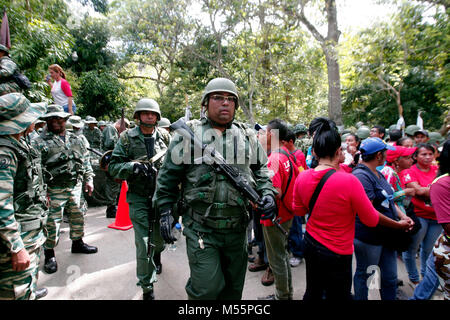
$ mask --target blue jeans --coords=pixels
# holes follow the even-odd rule
[[[76,113],[76,105],[73,101],[72,103],[72,109],[74,116]],[[67,104],[63,106],[64,111],[68,113],[69,113],[68,108],[68,104]]]
[[[414,291],[414,293],[410,300],[428,300],[432,297],[439,285],[439,279],[435,269],[434,255],[431,252],[426,262],[426,270],[422,280],[417,286]]]
[[[407,251],[403,252],[402,257],[410,280],[414,282],[419,282],[420,280],[416,264],[416,254],[420,245],[421,245],[420,254],[421,269],[420,272],[423,278],[425,273],[426,267],[426,262],[432,250],[434,244],[436,240],[439,236],[442,230],[442,226],[438,224],[436,220],[427,219],[418,217],[422,226],[420,230],[414,235],[410,246]]]
[[[376,276],[380,277],[380,295],[382,300],[395,300],[396,296],[397,282],[397,270],[396,251],[387,248],[380,245],[370,245],[355,238],[354,242],[356,261],[356,270],[354,276],[354,284],[355,300],[368,300],[368,284],[369,276]],[[380,274],[375,274],[378,268],[379,268]]]
[[[300,216],[294,216],[291,228],[290,229],[288,240],[288,248],[291,253],[296,257],[301,258],[303,258],[304,252],[303,234],[301,218]]]

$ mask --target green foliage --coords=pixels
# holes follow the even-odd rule
[[[424,126],[432,131],[440,128],[441,124],[438,120],[449,106],[448,95],[448,84],[443,84],[448,77],[448,51],[441,49],[449,46],[448,27],[448,16],[443,12],[438,10],[430,16],[424,5],[413,5],[406,2],[401,4],[399,15],[393,17],[391,23],[383,23],[361,32],[357,37],[349,40],[342,50],[348,54],[348,58],[344,60],[342,71],[345,76],[343,83],[343,109],[344,121],[348,126],[358,121],[373,124],[379,124],[387,126],[397,122],[399,102],[403,108],[403,115],[406,125],[416,123],[418,110],[423,110]]]
[[[120,116],[120,110],[126,102],[121,93],[123,92],[124,88],[114,73],[106,71],[102,72],[95,70],[82,73],[79,79],[80,85],[75,98],[80,110],[76,112],[81,116],[85,116],[90,115],[96,117],[105,117],[116,118]]]

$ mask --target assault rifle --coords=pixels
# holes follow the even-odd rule
[[[150,188],[150,192],[149,197],[147,202],[149,207],[148,218],[149,227],[148,240],[148,246],[147,255],[150,259],[152,256],[152,250],[154,249],[155,245],[152,243],[151,238],[153,230],[153,225],[155,221],[155,211],[152,205],[152,198],[156,188],[156,182],[157,170],[154,166],[154,162],[155,160],[153,155],[154,151],[155,137],[146,137],[144,138],[148,162],[145,163],[147,169],[146,176],[149,182]]]
[[[227,163],[223,156],[212,147],[202,143],[195,135],[193,131],[188,127],[182,118],[170,125],[171,130],[175,131],[182,136],[190,140],[191,144],[193,144],[194,148],[201,148],[205,163],[213,167],[215,171],[226,176],[233,186],[245,197],[253,203],[259,206],[263,206],[261,196],[256,191],[246,180],[240,173],[239,171]],[[276,214],[272,221],[287,238],[289,233],[279,224]]]

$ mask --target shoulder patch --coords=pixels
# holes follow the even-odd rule
[[[0,155],[0,170],[2,170],[6,169],[10,166],[11,162],[11,161],[10,157],[8,157],[4,155]]]

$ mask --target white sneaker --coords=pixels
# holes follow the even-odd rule
[[[302,258],[295,257],[295,256],[291,258],[290,258],[289,262],[290,262],[291,267],[297,267],[301,262],[302,264],[303,260]]]

